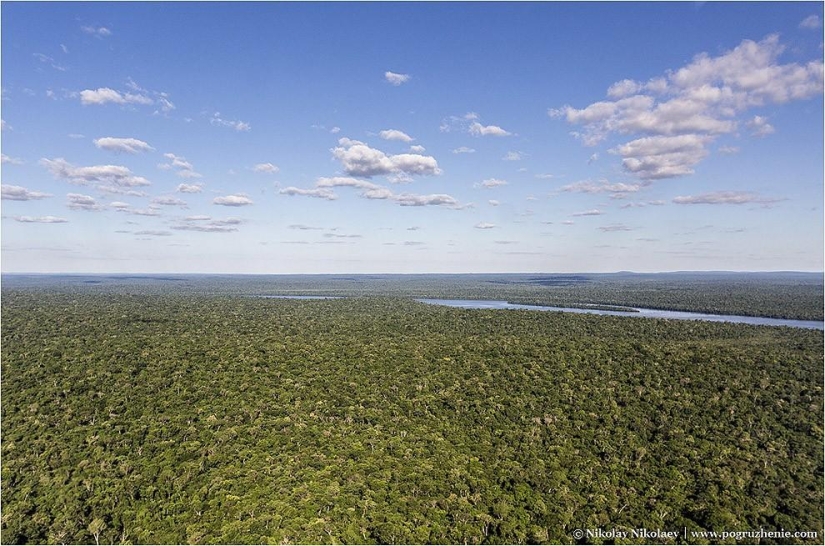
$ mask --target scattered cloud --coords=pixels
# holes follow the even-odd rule
[[[280,194],[293,196],[297,195],[330,200],[336,200],[338,197],[333,191],[325,188],[303,189],[295,187],[288,187],[280,190]]]
[[[488,200],[488,203],[492,206],[499,206],[500,204],[501,203],[497,200]]]
[[[751,136],[763,137],[775,132],[775,129],[768,121],[766,117],[756,115],[746,123],[747,127],[751,130]]]
[[[411,137],[405,133],[399,130],[393,129],[384,130],[379,133],[380,138],[386,140],[406,142],[408,143],[416,139]]]
[[[141,140],[130,138],[104,137],[94,140],[94,143],[97,148],[118,153],[125,153],[134,154],[155,150],[149,144]]]
[[[121,188],[129,187],[146,186],[150,185],[149,181],[142,177],[134,175],[127,167],[114,165],[103,165],[84,167],[75,167],[62,158],[58,158],[51,160],[43,158],[39,163],[52,173],[57,178],[64,179],[73,184],[84,185],[90,184]]]
[[[310,226],[302,224],[293,224],[288,226],[286,226],[290,229],[302,230],[307,231],[314,231],[323,230],[326,228],[320,227]]]
[[[419,145],[414,145],[410,147],[410,152],[415,153],[422,153],[426,151],[426,147]]]
[[[221,233],[234,232],[238,231],[238,226],[242,224],[243,220],[232,217],[224,219],[212,219],[208,216],[200,216],[194,216],[186,217],[183,222],[171,226],[171,229],[181,231],[190,231],[210,233]]]
[[[83,105],[101,105],[109,103],[120,104],[135,104],[148,105],[153,104],[153,100],[145,95],[119,92],[110,88],[99,88],[95,90],[84,90],[80,92],[80,100]]]
[[[331,150],[334,158],[340,160],[346,173],[350,175],[368,177],[383,175],[399,175],[403,176],[428,175],[437,175],[442,173],[434,157],[415,154],[409,154],[387,155],[382,151],[372,148],[360,141],[343,138],[339,140],[339,146]]]
[[[176,191],[180,193],[200,193],[202,190],[202,185],[198,184],[187,184],[183,183],[178,185]]]
[[[463,116],[450,116],[443,119],[439,128],[441,132],[448,132],[457,131],[466,132],[474,136],[510,136],[513,134],[498,126],[492,125],[486,126],[480,123],[480,116],[474,112],[469,112]]]
[[[496,227],[497,227],[496,224],[481,222],[483,223],[479,223],[474,226],[477,229],[492,229]]]
[[[520,161],[526,158],[528,156],[524,153],[519,151],[509,151],[501,160],[508,161]]]
[[[725,155],[732,155],[737,153],[741,150],[740,149],[739,147],[731,146],[721,146],[717,151],[722,154]]]
[[[216,112],[211,116],[210,122],[212,125],[232,128],[236,131],[241,132],[247,132],[251,130],[251,126],[249,123],[238,120],[227,120],[222,118],[220,112]]]
[[[475,149],[463,146],[452,150],[453,155],[454,154],[469,154],[474,153],[477,151]]]
[[[604,179],[596,181],[588,180],[578,181],[574,183],[563,186],[560,190],[564,192],[573,193],[599,194],[606,193],[629,193],[638,192],[644,185],[637,183],[633,184],[621,183],[611,183]]]
[[[64,218],[52,216],[42,216],[38,217],[26,216],[18,216],[13,218],[18,222],[27,223],[66,223],[69,221]]]
[[[17,165],[21,165],[24,163],[22,159],[11,157],[5,154],[0,154],[0,162],[3,164]]]
[[[395,86],[399,86],[405,83],[411,79],[411,75],[405,74],[396,73],[389,71],[385,71],[384,76],[386,81]]]
[[[165,153],[163,156],[171,161],[168,163],[159,164],[158,167],[163,170],[177,169],[177,176],[188,179],[196,178],[200,178],[203,176],[195,171],[193,165],[182,156],[178,156],[172,153]]]
[[[34,53],[33,56],[43,63],[48,64],[54,69],[60,71],[65,71],[68,69],[63,66],[58,64],[53,58],[48,56],[41,53]]]
[[[152,199],[150,203],[152,204],[166,206],[174,206],[187,207],[187,203],[181,199],[169,196],[165,196],[163,197],[157,197]]]
[[[604,212],[598,209],[593,209],[585,211],[584,211],[571,214],[571,216],[575,217],[590,216],[597,216],[605,214]]]
[[[52,197],[52,194],[28,190],[24,187],[12,185],[7,185],[3,184],[0,188],[3,200],[7,200],[24,201],[46,199],[44,198]]]
[[[107,37],[112,35],[112,32],[109,28],[101,26],[97,27],[89,25],[80,27],[84,33],[96,36],[97,37]]]
[[[261,173],[274,174],[279,172],[279,168],[271,163],[260,163],[253,166],[252,169],[254,172]]]
[[[597,228],[603,232],[605,232],[633,231],[631,230],[633,229],[623,224],[610,224],[612,225],[602,226]]]
[[[508,182],[504,180],[493,178],[489,178],[491,179],[486,179],[479,183],[474,184],[474,187],[478,188],[482,188],[489,189],[495,187],[508,185]]]
[[[12,131],[13,127],[8,124],[5,120],[1,119],[0,120],[0,130],[5,131]]]
[[[171,236],[172,234],[171,232],[163,230],[142,230],[134,232],[135,235],[148,236]]]
[[[783,201],[783,198],[774,198],[762,197],[757,192],[739,191],[719,191],[692,196],[678,196],[671,201],[676,204],[688,205],[707,204],[711,205],[728,204],[732,205],[753,204],[770,204]]]
[[[236,207],[252,205],[253,201],[244,195],[230,195],[226,196],[220,196],[213,199],[213,204],[217,205],[226,206]]]
[[[67,194],[67,207],[73,210],[96,211],[104,210],[105,207],[97,203],[93,197],[81,194],[69,193],[71,194]]]
[[[800,22],[799,27],[801,28],[814,30],[818,29],[822,27],[822,21],[818,15],[810,15]]]
[[[778,59],[785,49],[777,35],[771,35],[760,41],[744,40],[733,49],[714,58],[703,52],[685,66],[644,83],[624,79],[608,88],[608,100],[596,102],[582,109],[567,106],[547,111],[551,117],[565,119],[569,124],[583,127],[583,131],[574,133],[586,145],[593,147],[611,135],[638,135],[642,137],[615,147],[613,152],[622,155],[624,169],[646,181],[687,175],[694,172],[693,168],[708,155],[707,146],[720,135],[736,132],[743,113],[752,108],[810,98],[823,93],[823,61],[782,64]]]
[[[492,125],[485,126],[476,121],[471,124],[469,128],[469,133],[474,136],[509,136],[513,134],[498,126]]]

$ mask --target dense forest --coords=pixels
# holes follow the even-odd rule
[[[816,531],[823,537],[823,333],[817,330],[524,311],[468,310],[430,306],[399,296],[312,300],[263,299],[192,290],[148,289],[150,282],[112,289],[74,283],[55,289],[4,286],[2,294],[2,543],[574,543],[576,529],[759,530]],[[760,543],[822,543],[797,539],[760,539]],[[690,538],[691,543],[737,542]]]

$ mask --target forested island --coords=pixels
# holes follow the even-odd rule
[[[748,543],[741,540],[696,537],[692,531],[786,531],[818,532],[818,538],[762,538],[759,543],[820,543],[823,531],[823,331],[794,328],[542,312],[456,309],[418,303],[420,297],[494,298],[525,303],[630,306],[822,320],[823,288],[821,274],[672,274],[668,275],[307,276],[2,276],[2,543],[604,543]],[[578,537],[577,529],[680,531],[676,539]],[[334,295],[342,298],[302,300],[254,297],[264,295]]]

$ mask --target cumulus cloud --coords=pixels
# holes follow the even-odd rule
[[[110,88],[99,88],[95,90],[84,90],[80,92],[80,100],[83,105],[101,105],[109,103],[120,104],[133,104],[150,105],[154,102],[151,98],[141,94],[123,93],[117,91]]]
[[[482,222],[475,225],[474,228],[479,229],[492,229],[496,227],[496,224],[490,223],[486,223]]]
[[[439,129],[442,132],[448,132],[457,131],[466,132],[474,136],[509,136],[513,134],[496,125],[483,125],[480,121],[480,116],[474,112],[469,112],[462,116],[450,116],[443,119]]]
[[[154,150],[149,144],[141,140],[130,138],[105,137],[94,140],[94,143],[97,148],[118,153],[125,153],[134,154],[142,152],[146,152]]]
[[[461,154],[465,153],[469,154],[477,152],[476,151],[476,150],[472,148],[462,146],[462,147],[457,148],[452,150],[453,155],[454,154]]]
[[[350,175],[368,177],[383,175],[393,175],[405,177],[420,175],[437,175],[442,172],[438,166],[437,162],[434,157],[415,154],[408,154],[388,155],[381,151],[370,147],[362,142],[342,137],[339,141],[339,146],[331,150],[334,158],[341,161],[346,173]]]
[[[226,196],[220,196],[213,199],[213,204],[225,206],[237,207],[244,206],[252,205],[253,201],[244,195],[230,195]]]
[[[743,191],[720,191],[691,196],[678,196],[671,201],[676,204],[689,205],[696,205],[701,204],[714,205],[727,204],[732,205],[755,204],[771,204],[785,200],[781,198],[772,198],[764,197],[755,192]]]
[[[83,167],[77,167],[69,163],[64,158],[58,158],[51,160],[43,158],[39,162],[56,177],[74,184],[85,185],[89,184],[122,188],[129,187],[146,186],[151,185],[149,181],[142,177],[134,175],[127,167],[114,165],[103,165]]]
[[[411,76],[407,74],[396,73],[389,71],[385,71],[384,76],[386,81],[395,86],[399,86],[405,83],[411,79]]]
[[[253,166],[252,169],[254,172],[261,173],[274,174],[279,172],[279,168],[271,163],[260,163]]]
[[[168,163],[159,164],[158,167],[163,170],[176,169],[177,175],[180,177],[188,179],[196,178],[200,178],[203,176],[196,172],[193,166],[185,157],[179,156],[173,153],[164,153],[164,157],[170,160]]]
[[[416,139],[414,139],[405,133],[399,130],[393,129],[384,130],[379,133],[380,138],[387,140],[406,142],[410,142]]]
[[[569,106],[548,110],[550,117],[565,119],[569,124],[582,127],[582,131],[573,133],[587,145],[593,147],[611,135],[637,135],[641,137],[614,149],[622,155],[625,169],[641,178],[650,180],[692,174],[694,166],[708,155],[707,147],[717,136],[735,132],[742,121],[742,116],[748,109],[810,98],[823,93],[823,64],[822,60],[782,64],[778,59],[785,49],[775,34],[757,42],[745,39],[736,48],[714,57],[702,52],[685,66],[643,83],[631,80],[618,81],[608,89],[609,100],[599,101],[580,109]]]
[[[474,187],[479,188],[483,188],[488,189],[500,186],[508,185],[508,182],[504,180],[494,178],[490,178],[482,181],[482,182],[474,184]]]
[[[492,125],[485,126],[478,122],[473,122],[469,128],[469,134],[476,136],[509,136],[513,133],[511,133],[498,126]]]
[[[746,123],[747,127],[751,130],[751,136],[763,137],[775,132],[775,129],[768,121],[766,117],[756,115]]]
[[[211,125],[233,128],[235,131],[242,132],[247,132],[252,129],[249,123],[238,120],[229,120],[222,118],[220,112],[215,112],[210,120]]]
[[[284,188],[279,191],[280,194],[293,196],[297,195],[330,200],[335,200],[339,197],[331,190],[324,188],[304,189],[290,186],[290,187]]]
[[[27,223],[65,223],[69,221],[64,218],[52,216],[42,216],[38,217],[24,216],[18,216],[13,218],[18,222]]]
[[[198,184],[187,184],[183,183],[178,185],[176,191],[180,193],[200,193],[202,190],[202,186]]]
[[[69,193],[71,194],[67,194],[67,207],[73,210],[96,211],[104,210],[105,207],[97,203],[93,197],[81,194]]]
[[[24,201],[46,199],[44,198],[52,197],[52,194],[28,190],[24,187],[12,185],[7,185],[3,184],[0,188],[3,200],[9,200]]]
[[[414,145],[410,147],[410,151],[414,153],[421,153],[427,150],[426,149],[425,147],[420,145]]]

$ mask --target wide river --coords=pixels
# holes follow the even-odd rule
[[[692,312],[672,311],[633,307],[638,312],[630,312],[594,309],[515,304],[504,301],[486,300],[425,299],[417,299],[417,301],[429,304],[472,309],[515,309],[564,312],[605,315],[635,317],[659,318],[685,320],[699,320],[717,322],[726,322],[773,326],[785,326],[812,329],[825,330],[825,323],[818,321],[797,320],[733,315],[718,315]]]

